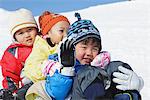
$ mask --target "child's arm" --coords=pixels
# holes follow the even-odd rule
[[[53,60],[49,60],[45,62],[45,67],[42,71],[43,75],[47,76],[46,77],[46,80],[45,87],[47,94],[53,98],[55,98],[57,100],[62,99],[64,100],[68,93],[71,88],[73,80],[72,77],[68,76],[65,76],[60,73],[61,68],[64,67],[58,62]]]
[[[74,76],[74,65],[75,61],[74,54],[74,47],[71,40],[65,39],[62,43],[61,42],[59,47],[60,49],[59,55],[58,53],[59,62],[54,61],[52,60],[48,60],[46,63],[46,65],[43,71],[44,74],[47,74],[46,81],[45,85],[46,91],[50,96],[56,99],[60,99],[64,100],[71,88],[73,80],[71,76]]]

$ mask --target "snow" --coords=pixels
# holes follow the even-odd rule
[[[135,0],[131,1],[128,1],[104,5],[100,5],[76,11],[67,12],[62,14],[67,16],[70,19],[71,23],[77,19],[74,16],[74,12],[78,12],[80,13],[82,18],[84,19],[88,19],[92,20],[99,30],[101,34],[103,50],[106,50],[110,52],[112,60],[120,60],[129,63],[135,72],[144,79],[144,87],[141,91],[142,97],[143,100],[149,100],[150,96],[150,95],[148,95],[150,88],[150,84],[149,86],[150,79],[149,75],[150,69],[149,65],[150,57],[150,53],[149,55],[150,49],[150,33],[150,27],[149,29],[150,23],[150,10],[148,6],[150,2],[149,0]],[[0,10],[0,17],[1,15],[0,22],[0,33],[0,57],[2,56],[3,52],[10,43],[11,41],[11,37],[7,28],[8,20],[7,14],[8,12],[1,9]],[[37,16],[36,19],[38,18]]]

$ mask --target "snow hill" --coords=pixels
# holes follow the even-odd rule
[[[150,1],[148,0],[135,0],[131,1],[128,1],[104,5],[100,5],[88,8],[82,10],[63,13],[62,14],[66,15],[70,20],[72,22],[77,20],[74,16],[74,12],[78,12],[80,13],[82,18],[84,19],[88,19],[92,20],[95,25],[96,25],[100,32],[102,40],[102,44],[103,50],[106,50],[110,52],[112,60],[120,60],[129,63],[132,67],[133,69],[138,75],[143,77],[144,81],[145,82],[144,87],[141,91],[142,97],[143,100],[149,100],[150,96],[148,94],[150,90],[150,84],[149,86],[150,79],[149,75],[150,71],[150,63],[149,65],[150,59],[150,33],[150,27],[149,29],[150,23],[150,11],[149,7]],[[0,17],[1,15],[0,22],[0,56],[1,58],[3,52],[6,48],[11,42],[11,36],[7,33],[9,33],[7,27],[8,27],[7,23],[9,18],[8,19],[7,13],[10,13],[1,9],[0,10]],[[36,19],[38,18],[37,16]]]

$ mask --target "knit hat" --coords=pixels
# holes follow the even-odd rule
[[[48,11],[45,11],[39,18],[39,23],[41,31],[42,34],[45,35],[48,33],[48,32],[57,22],[61,21],[65,21],[69,23],[71,23],[69,21],[65,16],[57,14],[52,13]]]
[[[101,39],[100,34],[98,30],[93,24],[90,20],[81,20],[81,17],[79,13],[75,13],[75,17],[76,17],[79,19],[71,25],[70,26],[70,27],[68,31],[68,38],[72,39],[76,42],[73,43],[76,44],[81,41],[87,38],[92,37],[97,38],[99,40],[100,44],[100,49],[101,47]]]
[[[33,15],[32,15],[31,11],[30,11],[26,9],[23,8],[15,11],[12,11],[12,13],[10,13],[10,32],[14,37],[15,32],[16,32],[21,29],[28,27],[36,27],[37,29],[37,25]]]

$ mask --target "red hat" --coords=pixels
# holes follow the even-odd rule
[[[57,14],[51,13],[49,11],[45,11],[39,18],[39,23],[41,31],[42,34],[45,35],[46,35],[51,28],[58,22],[61,21],[65,21],[69,23],[71,23],[69,21],[65,16]]]

